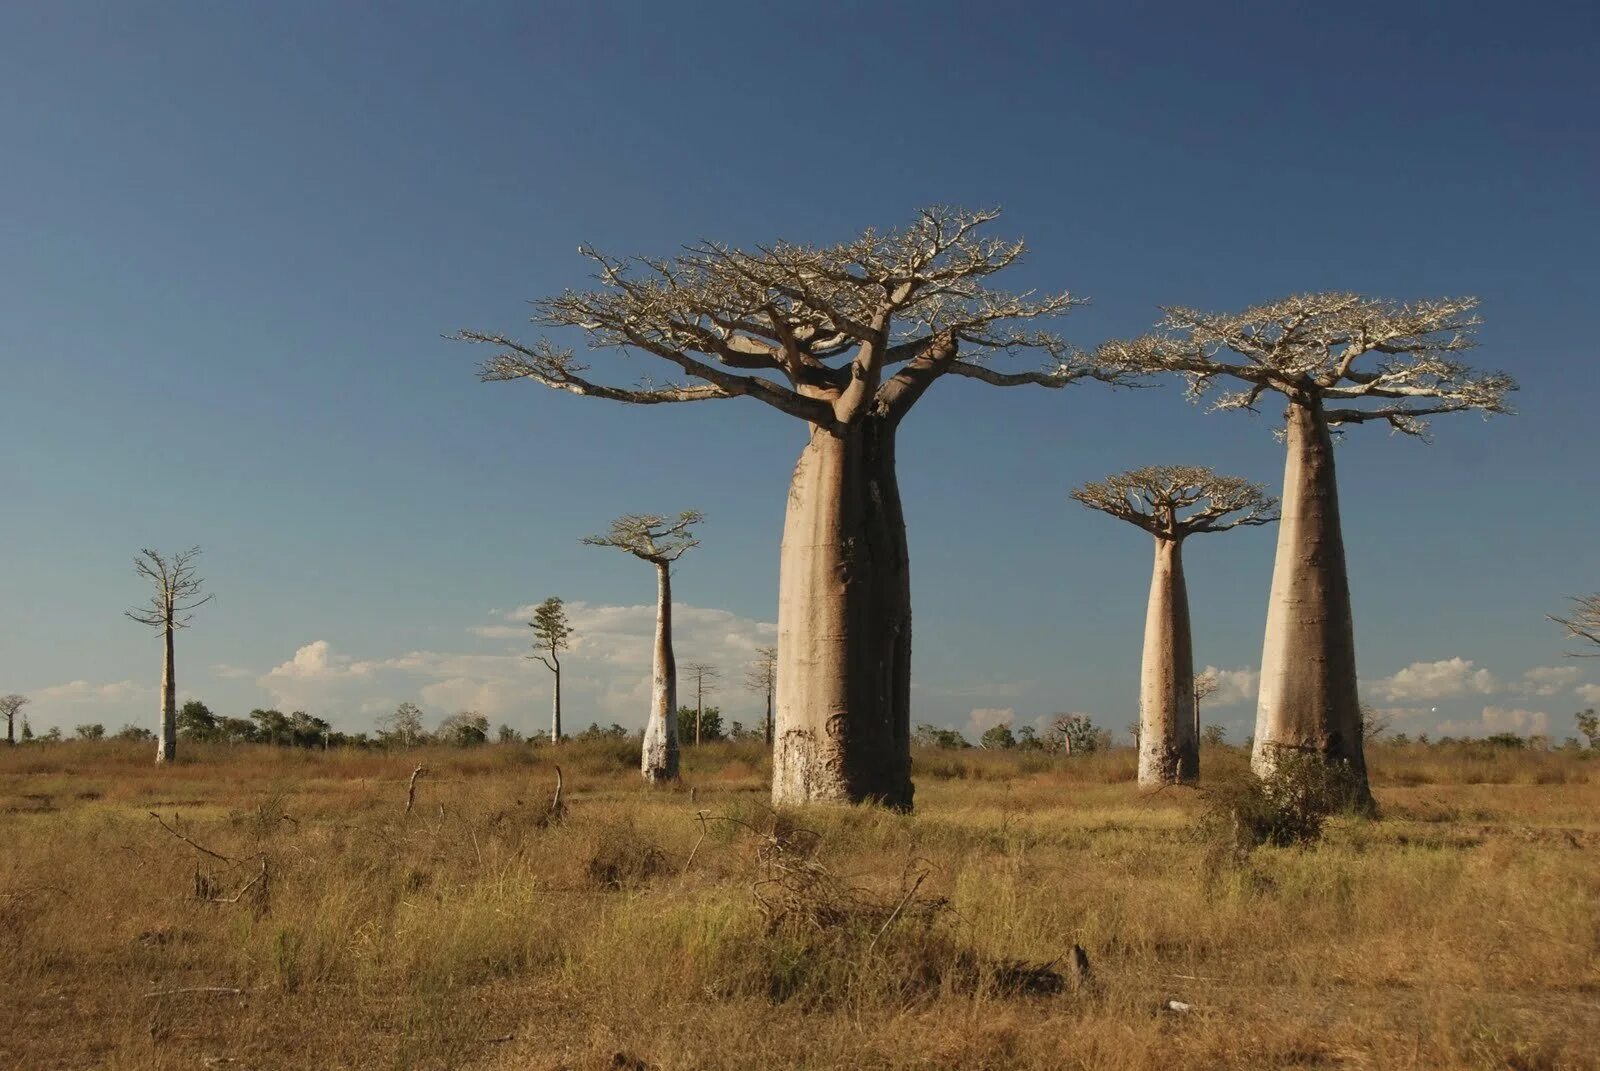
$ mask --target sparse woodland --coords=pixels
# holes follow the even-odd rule
[[[533,1068],[537,1069],[1387,1067],[1600,1067],[1600,733],[1592,710],[1576,718],[1589,744],[1531,747],[1521,737],[1427,743],[1393,735],[1361,704],[1335,466],[1338,436],[1370,422],[1414,438],[1445,413],[1509,414],[1513,378],[1463,363],[1478,324],[1475,299],[1401,301],[1342,293],[1301,294],[1222,314],[1172,306],[1147,335],[1080,348],[1059,332],[1079,296],[1004,289],[1025,244],[991,234],[999,213],[931,207],[898,228],[823,247],[779,241],[749,251],[709,240],[656,260],[585,251],[594,284],[534,300],[533,336],[466,330],[456,337],[487,348],[480,377],[629,405],[759,402],[805,432],[790,486],[766,489],[788,503],[776,564],[778,639],[743,667],[677,662],[673,636],[674,567],[717,553],[702,513],[626,513],[583,541],[656,588],[650,700],[632,727],[571,731],[589,712],[563,709],[563,656],[584,642],[559,595],[538,602],[528,623],[529,674],[550,673],[550,724],[528,736],[467,710],[432,729],[411,702],[356,736],[307,711],[218,716],[198,700],[177,706],[175,635],[211,596],[196,573],[197,550],[138,557],[152,602],[127,614],[162,638],[161,700],[152,728],[81,725],[70,743],[32,740],[21,694],[0,700],[12,746],[0,751],[0,975],[7,998],[0,1067]],[[1217,410],[1258,412],[1263,469],[1283,465],[1282,491],[1185,458],[1039,494],[1125,520],[1154,541],[1134,749],[1119,746],[1085,713],[1058,713],[1047,730],[996,725],[976,741],[913,719],[910,561],[898,482],[897,430],[928,390],[1025,387],[1060,390],[1063,421],[1084,394],[1171,381]],[[1195,674],[1191,615],[1183,554],[1191,536],[1277,523],[1254,738],[1234,747],[1201,714],[1219,679]],[[1591,656],[1600,642],[1600,596],[1584,595],[1542,625]],[[724,725],[724,687],[759,710],[750,723]],[[528,392],[529,407],[581,403]]]

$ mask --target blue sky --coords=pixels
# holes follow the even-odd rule
[[[1204,16],[1185,5],[801,5],[147,5],[38,4],[0,8],[0,354],[8,403],[0,465],[0,690],[31,693],[36,726],[154,721],[158,642],[119,613],[144,597],[130,564],[138,547],[201,545],[215,600],[179,642],[180,685],[222,711],[298,705],[354,729],[406,698],[437,716],[470,705],[527,730],[546,718],[545,670],[522,661],[517,609],[554,592],[584,605],[568,722],[643,720],[649,569],[576,541],[621,511],[704,509],[703,547],[680,566],[681,654],[735,666],[771,630],[785,483],[802,441],[798,424],[753,402],[643,410],[474,379],[476,352],[440,337],[461,327],[518,330],[530,299],[585,280],[579,242],[620,253],[667,253],[694,239],[836,241],[934,202],[1005,206],[1000,232],[1027,237],[1033,251],[1009,282],[1088,295],[1061,329],[1083,345],[1150,325],[1159,302],[1226,309],[1300,290],[1340,288],[1403,298],[1476,293],[1486,320],[1476,361],[1517,375],[1519,417],[1441,419],[1431,446],[1358,428],[1339,455],[1364,695],[1415,729],[1571,728],[1571,711],[1600,701],[1600,664],[1571,659],[1546,613],[1600,584],[1593,426],[1600,399],[1593,338],[1600,147],[1593,5],[1348,5],[1317,13],[1264,3]],[[1191,461],[1277,484],[1282,468],[1270,417],[1204,413],[1172,386],[1145,392],[999,390],[968,381],[939,384],[904,427],[900,464],[914,562],[916,718],[960,726],[1080,709],[1119,729],[1133,717],[1150,547],[1139,533],[1068,501],[1073,485],[1136,464]],[[1274,540],[1269,528],[1196,540],[1188,552],[1198,662],[1236,671],[1234,697],[1210,713],[1245,736]],[[757,701],[730,686],[723,705],[753,715]]]

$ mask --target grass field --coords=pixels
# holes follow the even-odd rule
[[[0,750],[0,1068],[710,1068],[1600,1068],[1600,762],[1578,754],[1380,746],[1370,752],[1381,819],[1335,818],[1319,845],[1227,856],[1192,833],[1202,797],[1191,789],[1139,794],[1129,749],[1070,759],[1018,753],[918,752],[916,814],[842,808],[775,814],[766,807],[764,755],[758,745],[722,744],[688,752],[682,791],[645,791],[628,741],[579,741],[555,749],[506,746],[390,753],[190,747],[176,768],[155,769],[148,746],[76,743]],[[1203,757],[1208,777],[1242,770],[1244,753],[1217,747]],[[551,821],[552,762],[563,764],[567,816]],[[1089,977],[1068,970],[1074,943],[1088,953]],[[414,808],[406,814],[407,779],[420,761]]]

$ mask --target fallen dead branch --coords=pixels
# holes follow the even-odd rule
[[[426,771],[425,765],[419,763],[409,778],[407,800],[404,813],[409,815],[412,811],[415,803],[417,779]]]
[[[240,863],[239,859],[221,854],[198,843],[180,831],[166,824],[156,812],[150,811],[150,816],[155,819],[162,828],[175,837],[199,851],[220,861],[235,864]],[[178,817],[175,813],[175,822]]]
[[[168,996],[197,994],[212,995],[243,995],[251,991],[247,988],[216,986],[200,986],[196,987],[186,987],[153,991],[144,995],[148,999]]]

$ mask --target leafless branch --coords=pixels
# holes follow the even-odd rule
[[[704,513],[691,510],[683,512],[675,519],[655,514],[626,514],[612,521],[608,534],[586,536],[580,541],[586,545],[618,548],[646,561],[658,564],[674,562],[690,549],[699,545],[690,528],[704,522]]]
[[[1600,648],[1600,593],[1581,596],[1575,596],[1571,599],[1575,608],[1567,618],[1550,615],[1550,619],[1566,628],[1571,635],[1592,645]],[[1600,657],[1600,651],[1588,651],[1584,652],[1571,652],[1575,657]]]
[[[1163,539],[1181,540],[1192,534],[1224,531],[1240,526],[1265,525],[1278,519],[1277,500],[1266,492],[1263,485],[1235,477],[1219,475],[1208,468],[1193,466],[1150,466],[1108,477],[1103,481],[1087,483],[1071,493],[1071,497],[1085,505],[1132,523]]]
[[[185,628],[192,617],[190,612],[213,599],[213,594],[199,595],[205,582],[196,572],[196,560],[201,552],[198,546],[169,557],[149,548],[141,550],[134,563],[137,574],[152,582],[155,589],[148,606],[125,610],[125,616],[142,624],[157,627]]]

